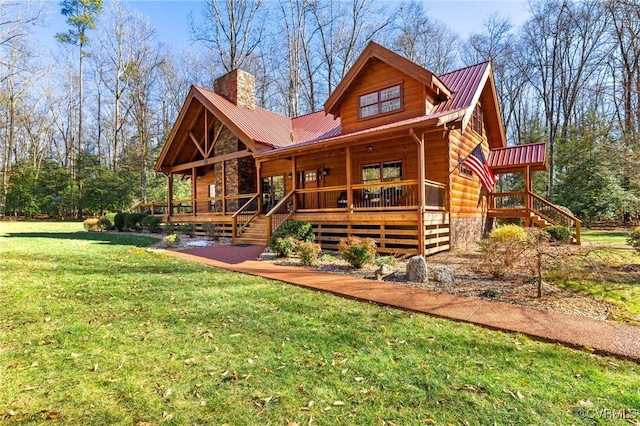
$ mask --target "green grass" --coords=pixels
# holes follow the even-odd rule
[[[640,365],[468,325],[359,302],[258,278],[227,272],[144,251],[150,239],[81,232],[81,224],[19,223],[0,222],[0,423],[87,425],[122,424],[184,425],[188,424],[285,425],[293,421],[301,425],[538,424],[629,424],[624,421],[598,418],[599,410],[640,408]],[[591,419],[584,419],[577,414],[584,404]]]
[[[595,230],[585,230],[587,229],[581,231],[581,239],[584,241],[596,244],[627,245],[627,240],[629,237],[630,232],[624,231]]]

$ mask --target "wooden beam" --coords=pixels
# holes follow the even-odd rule
[[[178,147],[174,155],[169,163],[170,164],[174,164],[181,152],[188,139],[188,135],[185,135],[185,137]],[[198,110],[195,115],[193,119],[187,128],[189,129],[188,132],[194,127],[201,112],[204,108],[204,106],[200,103]]]
[[[208,153],[209,151],[209,136],[208,115],[208,110],[205,109],[204,124],[204,151]],[[203,154],[203,158],[207,158],[208,156]]]
[[[195,137],[191,131],[189,131],[188,134],[191,140],[197,148],[198,150],[201,154],[204,160],[205,157],[206,159],[206,154],[205,152],[200,145],[200,144]]]
[[[346,182],[347,190],[347,209],[350,214],[353,210],[353,196],[351,187],[352,185],[352,178],[351,173],[352,175],[351,156],[351,146],[346,146],[345,151]]]
[[[195,161],[172,167],[168,170],[171,172],[175,172],[187,170],[193,167],[197,167],[204,166],[215,163],[222,162],[228,160],[251,156],[251,152],[247,150],[244,150],[233,153],[227,154],[212,158],[207,158],[200,160]]]
[[[173,196],[173,173],[169,171],[168,176],[168,209],[167,216],[170,221],[171,216],[173,213],[173,208],[172,204]]]
[[[424,133],[421,138],[418,138],[413,129],[409,129],[409,133],[411,137],[417,144],[418,166],[418,184],[419,188],[418,195],[418,229],[419,251],[421,255],[425,255],[425,234],[424,217],[423,212],[424,212],[426,196],[425,175],[425,160],[424,137]]]
[[[214,139],[211,144],[207,152],[207,154],[205,158],[209,158],[217,142],[222,131],[225,127],[221,122],[221,125],[216,134],[214,137]]]
[[[191,177],[192,181],[192,214],[193,216],[197,216],[196,200],[197,200],[197,186],[196,182],[197,178],[197,171],[195,167],[192,168],[192,173]]]
[[[221,176],[222,198],[222,212],[224,216],[226,213],[226,172],[225,161],[223,160],[221,164],[222,171],[221,172]]]

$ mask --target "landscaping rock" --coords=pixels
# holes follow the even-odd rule
[[[406,277],[408,281],[415,282],[424,283],[428,282],[428,272],[427,263],[424,257],[418,255],[410,258],[407,264],[406,269]]]
[[[383,264],[376,270],[375,275],[377,280],[380,281],[385,277],[391,275],[395,273],[395,269],[391,266],[386,264]]]
[[[445,284],[449,284],[454,283],[455,279],[453,270],[448,267],[444,266],[442,267],[438,267],[434,269],[434,279],[439,282]]]

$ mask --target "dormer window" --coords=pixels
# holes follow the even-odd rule
[[[389,113],[402,109],[401,94],[402,92],[400,84],[380,90],[360,96],[359,101],[359,116],[361,119]]]
[[[477,134],[482,135],[483,133],[483,114],[482,107],[478,104],[477,104],[474,110],[471,120],[471,124],[472,130],[476,132]]]

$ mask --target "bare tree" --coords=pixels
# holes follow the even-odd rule
[[[265,26],[264,16],[262,14],[262,0],[205,0],[202,4],[201,21],[196,21],[191,14],[189,18],[189,26],[193,39],[201,42],[215,54],[219,56],[221,66],[228,72],[235,69],[243,67],[248,58],[254,53],[263,39]]]

